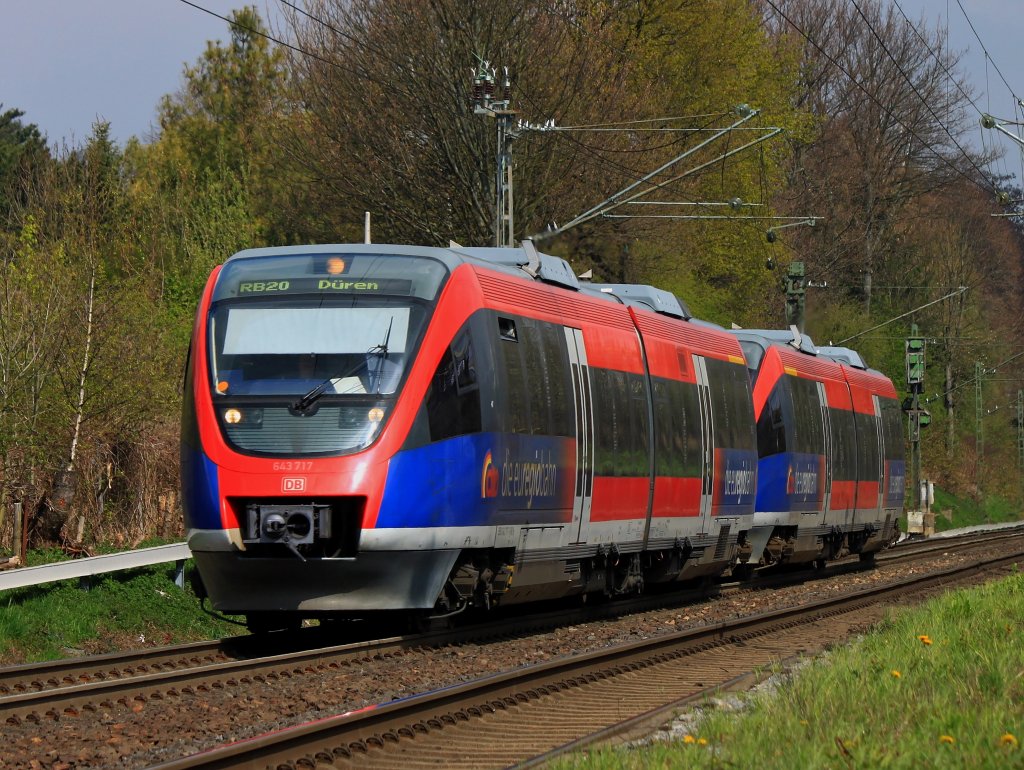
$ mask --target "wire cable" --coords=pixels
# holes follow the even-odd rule
[[[859,81],[793,20],[772,0],[764,0],[769,6],[834,66],[846,75],[852,84],[860,90],[872,101],[885,112],[886,116],[893,120],[931,152],[935,157],[969,182],[985,192],[990,194],[995,189],[994,185],[990,188],[973,178],[926,142],[919,136],[888,108],[884,105]],[[985,181],[992,185],[991,181],[983,175]]]
[[[991,62],[993,67],[1008,90],[1015,99],[1019,101],[1019,98],[991,56],[964,7],[961,0],[955,0],[964,16],[971,30],[985,54],[986,59],[986,63]]]
[[[954,145],[975,170],[984,178],[985,174],[975,161],[960,144],[909,76],[904,70],[896,58],[887,47],[885,42],[874,27],[856,0],[849,0],[864,22],[866,26],[883,50],[896,67],[900,74]]]
[[[936,62],[943,70],[948,78],[948,82],[952,82],[960,92],[962,96],[966,99],[980,116],[985,114],[977,105],[975,101],[964,88],[960,80],[956,78],[945,64],[929,45],[927,40],[905,13],[898,0],[893,0],[893,4],[914,32],[918,39]],[[947,18],[947,33],[948,31],[948,16]],[[948,42],[947,44],[947,55],[948,53]]]
[[[350,74],[358,75],[359,74],[334,62],[323,58],[316,54],[305,50],[266,33],[224,16],[189,0],[178,0],[184,4],[228,23],[230,27],[236,27],[257,35],[284,47]]]

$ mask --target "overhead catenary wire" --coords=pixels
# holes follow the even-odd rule
[[[833,57],[802,28],[792,19],[772,0],[764,0],[768,5],[827,60],[849,78],[850,82],[861,91],[885,113],[888,118],[894,121],[932,153],[936,158],[970,183],[987,193],[993,192],[997,187],[983,173],[982,177],[988,186],[969,175],[962,169],[925,141],[891,110],[883,104],[851,73]]]
[[[985,173],[978,165],[972,156],[968,154],[939,116],[925,97],[902,67],[899,62],[886,45],[884,41],[875,28],[856,0],[850,1],[872,35],[878,42],[883,51],[893,63],[904,80],[913,91],[957,149],[973,168],[984,178]]]
[[[930,306],[967,291],[970,287],[962,286],[937,299],[916,307],[908,311],[839,341],[835,345],[841,345],[870,332],[888,325],[896,321],[911,315]]]
[[[922,401],[923,404],[931,403],[938,399],[956,391],[963,387],[977,382],[978,378],[974,377],[959,384],[942,393],[935,393]],[[989,373],[993,373],[1002,367],[1024,355],[1024,350],[1010,357],[990,368],[983,369],[982,374]]]
[[[557,138],[570,143],[578,149],[590,156],[595,162],[602,166],[617,171],[630,181],[640,181],[641,177],[637,171],[601,154],[603,149],[583,142],[570,134],[556,134]],[[764,231],[745,221],[739,220],[742,226],[757,232],[759,239],[763,244]],[[522,96],[535,107],[538,106],[529,94],[523,91],[516,85]],[[698,201],[687,201],[688,205],[703,206],[708,205]],[[716,113],[707,117],[717,118],[726,113]],[[524,136],[529,139],[530,133]],[[750,205],[765,205],[763,204],[746,204]],[[641,203],[637,200],[632,203]]]
[[[980,116],[984,114],[970,95],[964,88],[962,83],[953,74],[946,65],[930,46],[927,40],[921,33],[915,24],[910,19],[904,11],[898,0],[893,0],[893,4],[906,21],[915,34],[918,39],[938,65],[942,68],[947,77],[949,82],[952,82],[962,95],[971,105]],[[947,19],[947,30],[948,28],[948,17]]]
[[[624,188],[590,209],[576,217],[566,224],[549,231],[536,234],[533,238],[548,238],[566,231],[595,217],[605,215],[611,210],[693,174],[730,156],[781,133],[781,128],[770,130],[762,137],[725,153],[711,160],[661,182],[651,182],[653,178],[696,151],[705,147],[719,137],[728,133],[730,126],[669,161],[640,179]],[[622,196],[650,181],[651,187],[619,201]],[[742,116],[736,126],[754,117],[759,111],[752,111]]]
[[[580,130],[602,128],[623,128],[629,126],[659,122],[666,122],[682,120],[695,120],[709,118],[713,118],[720,119],[728,115],[727,111],[719,113],[710,113],[682,116],[673,116],[609,122],[590,124],[584,124],[573,126],[558,126],[563,130]]]
[[[324,58],[312,52],[306,50],[266,33],[227,17],[189,0],[178,0],[184,4],[228,23],[232,27],[236,27],[257,35],[288,49],[350,74],[360,76],[354,70],[345,67],[336,62]]]
[[[955,0],[976,39],[981,47],[986,59],[986,63],[991,62],[992,66],[1008,90],[1015,100],[1020,100],[1014,90],[1005,77],[988,50],[977,31],[969,15],[960,0]]]

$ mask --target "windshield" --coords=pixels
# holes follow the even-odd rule
[[[238,449],[251,454],[286,455],[325,455],[355,451],[371,444],[386,421],[447,272],[443,264],[431,259],[380,255],[327,256],[318,254],[231,259],[219,275],[208,322],[209,346],[209,380],[219,424],[227,440]]]
[[[328,378],[333,379],[325,394],[394,394],[405,366],[411,325],[415,318],[417,328],[424,314],[421,308],[373,304],[364,307],[365,300],[349,300],[348,306],[303,304],[296,301],[220,307],[211,318],[211,336],[215,344],[212,371],[212,385],[217,395],[302,395]]]

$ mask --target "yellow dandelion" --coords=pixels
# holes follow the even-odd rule
[[[691,735],[686,735],[683,739],[684,744],[692,744],[696,743],[696,739]]]
[[[702,737],[697,739],[697,744],[701,746],[706,746],[708,743],[707,739],[706,739]]]
[[[1016,747],[1018,744],[1018,739],[1011,733],[1007,733],[1001,736],[1000,743],[1005,746]]]
[[[928,635],[919,635],[917,638],[925,645],[931,645],[932,641]]]
[[[941,735],[940,738],[940,743],[951,744],[955,744],[955,738],[949,735]]]
[[[893,669],[891,672],[892,677],[896,678],[900,678],[902,673],[898,670]]]

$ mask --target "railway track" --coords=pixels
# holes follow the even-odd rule
[[[633,627],[647,613],[659,618],[698,616],[715,603],[702,600],[719,598],[736,605],[756,605],[765,588],[811,586],[834,577],[833,587],[882,577],[886,565],[910,559],[928,559],[935,554],[982,552],[987,558],[994,549],[1011,547],[1023,533],[1019,530],[949,539],[940,542],[918,541],[899,546],[877,558],[881,570],[869,570],[855,558],[823,570],[767,576],[749,583],[716,585],[688,594],[650,595],[627,601],[507,618],[499,623],[346,644],[324,644],[324,636],[311,628],[298,635],[274,634],[268,638],[248,637],[113,655],[0,669],[0,720],[15,736],[66,736],[76,722],[84,726],[98,719],[110,721],[110,714],[145,713],[148,720],[160,724],[160,713],[206,708],[208,703],[250,694],[261,689],[266,693],[296,692],[332,681],[394,676],[374,672],[433,667],[433,661],[468,654],[466,672],[473,676],[489,669],[475,665],[473,654],[520,645],[556,629],[574,631],[573,624],[595,629],[620,618]],[[421,692],[444,680],[427,680],[409,687],[404,692]],[[384,692],[374,697],[371,691],[362,703],[385,702],[397,695]],[[180,756],[179,751],[127,765],[148,764],[168,756]],[[335,714],[345,708],[327,703],[321,713]],[[499,667],[491,666],[493,672],[515,665],[514,658]],[[562,648],[553,654],[565,654],[575,650]],[[336,703],[354,702],[342,697]],[[296,719],[275,724],[295,724]]]
[[[453,767],[484,768],[534,764],[564,750],[625,732],[659,719],[673,709],[749,677],[754,670],[805,653],[814,652],[857,631],[867,629],[883,616],[886,605],[1009,573],[1023,559],[1024,549],[993,560],[981,559],[957,567],[796,607],[747,617],[506,672],[383,705],[304,724],[159,765],[159,770],[242,767],[296,770],[303,768]]]
[[[561,625],[580,624],[640,612],[684,606],[694,602],[738,592],[763,590],[865,569],[855,557],[819,572],[789,572],[762,578],[750,583],[725,583],[693,591],[653,595],[597,606],[565,608],[523,616],[518,615],[484,625],[339,644],[326,643],[327,637],[313,628],[294,635],[251,636],[0,668],[0,718],[6,721],[26,719],[36,721],[127,699],[186,696],[211,687],[222,687],[249,677],[275,678],[349,666],[386,656],[402,655],[405,651],[448,646],[541,632]],[[910,541],[878,556],[877,563],[884,565],[958,549],[983,549],[1020,537],[1021,529],[981,535],[974,534],[937,541]]]

